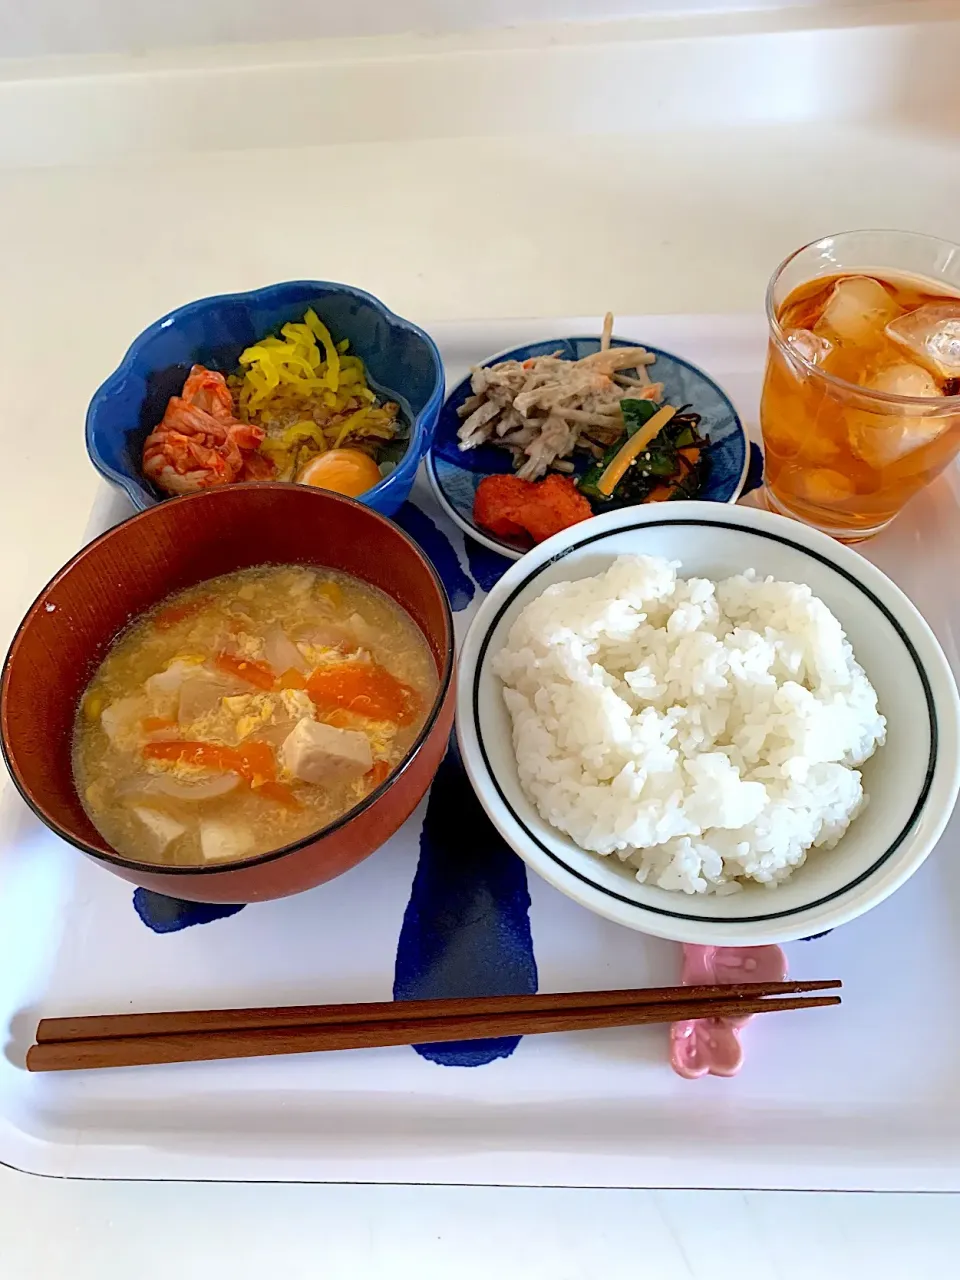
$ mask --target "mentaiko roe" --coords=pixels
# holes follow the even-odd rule
[[[591,517],[593,513],[591,506],[570,477],[552,473],[541,481],[526,481],[512,475],[494,475],[486,477],[479,483],[475,496],[473,514],[477,524],[500,537],[518,537],[526,533],[537,543],[564,529]]]

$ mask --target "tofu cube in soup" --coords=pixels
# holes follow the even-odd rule
[[[340,784],[356,781],[373,767],[373,758],[369,740],[363,732],[339,728],[304,717],[296,726],[283,743],[280,753],[282,764],[293,775],[305,782],[319,784]]]
[[[238,859],[251,852],[255,843],[253,833],[246,829],[223,821],[208,819],[200,822],[199,826],[201,850],[205,861],[224,861]]]
[[[348,812],[400,763],[419,735],[437,688],[436,666],[423,636],[411,618],[388,595],[344,573],[298,566],[260,566],[215,578],[174,595],[131,624],[115,640],[80,701],[74,728],[73,761],[76,788],[94,825],[120,855],[138,862],[187,866],[246,859],[311,837]]]
[[[186,826],[168,814],[143,806],[132,806],[132,811],[144,826],[146,840],[160,852],[187,831]]]

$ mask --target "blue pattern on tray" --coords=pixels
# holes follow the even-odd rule
[[[763,470],[764,466],[762,450],[756,442],[751,441],[749,446],[750,452],[747,475],[742,489],[741,496],[748,494],[761,486],[763,482]]]
[[[470,572],[483,591],[488,593],[504,573],[511,567],[514,562],[466,535],[464,541]]]
[[[644,344],[658,359],[649,369],[652,380],[664,383],[664,401],[679,406],[689,404],[702,418],[700,429],[710,443],[708,451],[709,469],[700,498],[707,501],[730,502],[738,493],[744,472],[748,443],[744,429],[730,399],[705,373],[679,357]],[[441,411],[427,463],[439,495],[468,527],[476,528],[472,515],[475,492],[484,475],[512,472],[512,457],[507,451],[488,445],[461,453],[456,442],[460,421],[456,411],[471,393],[469,375],[450,392]],[[507,359],[521,360],[556,353],[572,361],[599,351],[598,337],[549,340],[516,348],[485,362],[491,364]],[[482,535],[508,548],[512,544],[484,530]],[[633,346],[637,343],[614,337],[612,346]]]
[[[418,544],[439,574],[447,593],[454,611],[461,611],[469,605],[475,594],[474,583],[463,570],[455,550],[445,533],[418,507],[408,500],[394,515],[395,522]]]
[[[394,987],[395,1000],[442,998],[465,996],[531,994],[537,991],[537,972],[529,920],[530,901],[525,868],[486,817],[470,785],[453,739],[432,786],[420,839],[420,857],[398,943]],[[480,1066],[513,1053],[521,1037],[414,1046],[426,1059],[444,1066]]]
[[[212,904],[181,900],[142,888],[137,888],[133,895],[133,906],[139,918],[149,929],[158,934],[177,932],[186,928],[229,917],[241,911],[245,904]]]

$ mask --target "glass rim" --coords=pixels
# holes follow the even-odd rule
[[[857,235],[894,235],[928,242],[960,251],[960,245],[930,234],[887,228],[861,228],[818,237],[792,251],[778,264],[771,276],[765,293],[765,309],[771,336],[778,348],[788,360],[798,365],[803,371],[816,375],[825,382],[844,391],[851,391],[870,399],[896,406],[927,407],[928,413],[924,416],[941,416],[947,411],[953,413],[960,409],[960,392],[940,398],[907,396],[865,387],[829,373],[807,359],[787,342],[775,311],[774,294],[776,283],[788,265],[802,253],[819,245]]]

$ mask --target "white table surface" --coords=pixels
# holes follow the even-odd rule
[[[832,230],[863,225],[902,225],[960,240],[960,115],[949,101],[936,111],[894,108],[912,98],[892,85],[886,109],[855,111],[841,90],[835,114],[720,125],[666,120],[646,138],[498,130],[491,137],[386,139],[311,146],[242,150],[120,152],[92,163],[0,168],[0,458],[0,642],[5,643],[37,588],[78,546],[96,487],[81,435],[85,404],[132,336],[157,315],[192,297],[301,275],[360,283],[420,322],[461,317],[754,310],[774,263],[794,246]],[[878,1279],[956,1274],[960,1217],[953,1197],[926,1196],[326,1186],[86,1183],[39,1179],[0,1167],[0,1274],[1,1280],[232,1277],[488,1277],[636,1277],[759,1280],[869,1275]],[[0,127],[30,129],[26,80],[0,99]],[[905,67],[925,35],[907,32],[900,40]],[[179,108],[176,82],[168,87],[170,112]],[[802,57],[818,62],[807,31]],[[888,48],[879,75],[899,64]],[[831,83],[820,76],[816,92],[829,96]]]
[[[0,1262],[5,1280],[123,1280],[134,1275],[142,1280],[264,1280],[488,1280],[492,1276],[532,1280],[840,1280],[857,1275],[877,1280],[915,1280],[956,1275],[960,1227],[954,1197],[715,1192],[666,1192],[459,1188],[83,1183],[32,1180],[0,1171]]]

